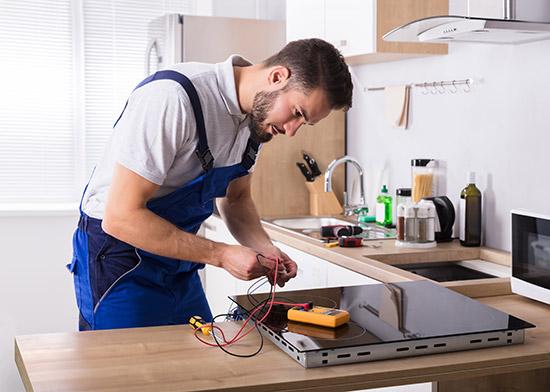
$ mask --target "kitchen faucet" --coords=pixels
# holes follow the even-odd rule
[[[340,158],[333,160],[328,166],[327,170],[325,174],[325,185],[324,183],[325,192],[329,192],[332,191],[332,175],[336,167],[343,163],[352,163],[356,168],[359,176],[360,190],[360,199],[358,205],[349,205],[347,186],[344,192],[344,215],[349,216],[354,214],[356,210],[366,209],[367,208],[365,200],[365,193],[364,189],[363,172],[362,166],[360,164],[357,159],[347,155]]]

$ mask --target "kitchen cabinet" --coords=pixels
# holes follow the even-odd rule
[[[203,286],[213,315],[226,313],[230,307],[231,303],[228,297],[235,294],[241,294],[246,293],[246,288],[236,286],[243,286],[238,284],[239,280],[234,277],[225,270],[211,265],[206,265],[202,275]],[[213,216],[206,220],[202,225],[201,229],[205,238],[218,242],[230,244],[238,244],[224,223],[220,218]]]
[[[313,37],[323,39],[331,43],[341,51],[345,56],[349,56],[374,52],[374,24],[365,22],[373,19],[375,0],[292,0],[287,2],[287,41]]]
[[[347,269],[331,263],[325,260],[279,242],[274,241],[275,245],[292,258],[298,264],[298,272],[296,278],[288,282],[282,290],[296,290],[314,288],[332,287],[367,284],[380,283],[376,280]]]
[[[447,45],[441,44],[399,43],[382,41],[382,36],[394,28],[419,18],[431,16],[448,14],[448,0],[289,0],[286,7],[287,19],[287,42],[303,38],[320,38],[330,42],[341,51],[349,65],[389,61],[435,54],[447,54]]]
[[[378,283],[376,280],[339,266],[280,242],[274,240],[274,244],[278,247],[297,263],[298,267],[297,276],[286,284],[283,288],[277,287],[277,292],[295,290],[365,284]],[[244,281],[237,279],[221,268],[207,265],[204,271],[204,287],[213,315],[226,313],[232,303],[226,297],[237,294],[245,294],[254,281]],[[238,244],[221,218],[213,216],[203,223],[204,236],[210,240],[232,244]],[[266,292],[270,290],[267,284],[256,292]]]

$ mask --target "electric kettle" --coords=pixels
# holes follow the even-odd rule
[[[435,228],[435,238],[436,242],[447,242],[452,240],[453,228],[455,220],[455,207],[447,196],[437,196],[435,197],[428,197],[423,199],[432,201],[434,203],[436,211]]]

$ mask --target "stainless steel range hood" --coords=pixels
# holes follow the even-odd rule
[[[396,42],[431,42],[435,43],[454,42],[517,44],[550,39],[550,1],[546,0],[467,0],[467,15],[429,17],[410,22],[391,31],[383,37],[385,41]]]

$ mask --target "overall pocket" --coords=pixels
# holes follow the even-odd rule
[[[90,264],[90,274],[91,284],[93,291],[93,306],[95,307],[100,299],[120,277],[132,269],[139,263],[139,259],[135,251],[134,247],[105,233],[105,239],[101,246],[94,255],[91,255]]]
[[[69,272],[74,274],[76,273],[76,269],[78,257],[77,255],[78,251],[77,235],[79,229],[78,229],[73,233],[72,240],[73,254],[70,263],[66,264],[66,268],[67,268]]]
[[[71,262],[66,266],[73,275],[75,294],[77,305],[81,312],[88,321],[91,316],[92,308],[92,296],[89,282],[88,265],[88,252],[89,248],[88,243],[88,237],[86,233],[80,229],[76,229],[73,235],[72,244],[73,242],[73,254]]]

